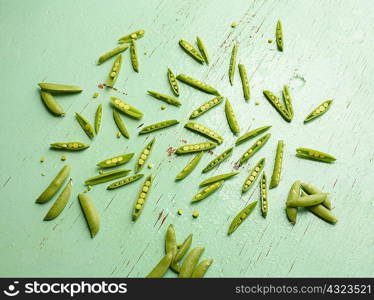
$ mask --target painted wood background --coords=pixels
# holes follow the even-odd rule
[[[374,276],[373,192],[374,126],[373,85],[374,5],[372,1],[292,0],[244,1],[172,1],[101,1],[91,0],[71,1],[12,1],[0,0],[0,70],[1,74],[0,151],[0,276],[78,276],[141,277],[146,275],[163,255],[164,234],[169,223],[175,224],[179,243],[192,231],[194,246],[206,246],[204,257],[214,257],[214,263],[206,276],[215,277]],[[192,110],[212,97],[180,83],[182,107],[159,108],[163,103],[148,96],[147,89],[171,94],[166,75],[168,66],[177,74],[183,72],[213,85],[231,101],[243,134],[248,129],[270,124],[272,136],[267,145],[243,166],[239,175],[225,183],[219,191],[199,204],[191,205],[190,200],[198,190],[198,183],[209,176],[231,171],[235,163],[252,142],[238,146],[228,161],[206,175],[200,173],[205,164],[216,155],[234,144],[235,138],[229,130],[222,105],[197,120],[220,132],[226,140],[210,154],[206,154],[195,171],[182,182],[175,183],[174,178],[192,156],[168,156],[167,148],[205,140],[182,127]],[[127,152],[139,152],[149,140],[150,136],[137,136],[137,126],[174,118],[182,121],[181,125],[152,134],[157,139],[150,161],[155,168],[143,172],[156,174],[154,187],[141,217],[136,223],[131,223],[131,212],[141,181],[115,191],[106,191],[104,185],[95,186],[89,193],[101,215],[102,228],[95,239],[91,239],[76,196],[84,190],[83,181],[97,173],[96,163],[105,158]],[[240,191],[248,170],[262,157],[267,157],[266,173],[271,176],[276,146],[278,139],[285,140],[284,168],[280,186],[269,191],[270,205],[268,217],[263,219],[258,208],[232,236],[225,235],[231,219],[249,202],[260,199],[258,186],[243,196]],[[284,204],[291,183],[297,179],[310,182],[330,193],[339,222],[335,225],[327,224],[307,211],[300,211],[297,224],[291,226],[285,217]],[[112,63],[96,66],[98,56],[116,46],[117,38],[137,29],[146,29],[146,36],[138,41],[140,73],[132,71],[128,51],[124,53],[124,64],[115,91],[97,88],[105,80]],[[38,205],[33,202],[65,163],[71,164],[74,187],[72,198],[60,217],[50,222],[41,221],[51,204]],[[45,81],[81,85],[85,90],[81,93],[57,98],[68,114],[62,119],[48,114],[40,99],[37,83]],[[141,122],[124,118],[132,139],[117,138],[108,100],[110,95],[118,96],[143,111],[145,115]],[[280,95],[283,84],[289,84],[294,101],[295,118],[287,124],[261,95],[264,88]],[[228,80],[228,64],[234,42],[239,42],[238,62],[246,65],[249,76],[252,96],[248,103],[244,102],[238,71],[232,88]],[[209,66],[198,64],[180,49],[178,42],[182,38],[193,42],[198,34],[204,40],[211,58]],[[92,121],[99,102],[104,106],[102,130],[91,143],[75,120],[74,112],[81,113]],[[302,146],[318,149],[337,156],[336,164],[326,164],[295,158],[295,149]],[[62,153],[49,150],[49,142],[76,140],[91,144],[91,148],[79,153],[67,153],[67,162],[59,161]],[[315,106],[327,99],[335,99],[331,111],[305,126],[302,121]],[[285,49],[283,53],[277,51],[274,41],[275,25],[278,18],[283,21]],[[201,216],[194,220],[190,214],[196,209]],[[100,98],[92,99],[92,93],[100,92]],[[229,27],[233,20],[239,24],[236,28]],[[185,210],[182,216],[177,215],[178,208]],[[43,156],[47,159],[43,164],[38,161]],[[166,276],[176,276],[170,271]]]

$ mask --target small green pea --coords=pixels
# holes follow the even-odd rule
[[[269,38],[268,43],[272,43],[273,41],[274,40],[270,39]]]
[[[61,161],[65,161],[67,158],[67,156],[65,155],[63,155],[60,157]]]
[[[260,105],[260,102],[256,101],[255,103],[256,105]]]
[[[151,169],[155,166],[152,164],[148,164],[148,168]]]
[[[103,170],[99,170],[99,174],[103,174],[105,172]]]
[[[194,211],[192,214],[193,217],[196,218],[199,216],[199,211]]]
[[[95,92],[92,97],[93,98],[98,98],[100,94],[97,92]]]
[[[183,210],[182,209],[178,209],[177,213],[179,214],[177,215],[182,215],[183,214]]]
[[[89,186],[88,184],[87,189],[89,192],[92,188],[92,186],[90,185]]]
[[[117,138],[120,138],[122,135],[119,131],[117,134]]]
[[[237,21],[236,23],[235,21],[231,23],[231,27],[233,28],[237,27]]]
[[[47,159],[45,157],[41,157],[40,159],[40,163],[41,161],[42,163]]]
[[[161,110],[165,110],[166,108],[167,107],[163,105],[162,107],[161,105]]]
[[[45,174],[43,173],[41,173],[41,176],[45,176]]]

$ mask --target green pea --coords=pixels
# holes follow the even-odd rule
[[[275,160],[273,171],[269,188],[274,188],[278,186],[279,185],[281,172],[283,159],[284,147],[284,142],[283,140],[279,140],[278,143]]]
[[[134,153],[129,153],[125,154],[109,158],[106,159],[98,163],[97,164],[98,167],[104,168],[108,168],[118,166],[126,163],[131,160],[134,155]]]
[[[155,138],[154,138],[146,145],[140,154],[135,167],[135,173],[139,172],[143,167],[144,166],[146,161],[148,158],[153,147],[154,141],[155,143]]]
[[[193,46],[193,45],[188,42],[184,40],[180,40],[179,43],[179,44],[185,52],[193,58],[200,63],[202,63],[204,62],[204,58],[201,55]]]
[[[204,59],[204,60],[208,65],[209,63],[209,58],[207,50],[201,38],[200,37],[196,37],[197,43],[197,45],[200,51],[201,55]]]
[[[242,223],[252,212],[256,206],[257,205],[257,201],[251,203],[238,213],[231,223],[228,230],[228,235],[232,234]]]
[[[56,142],[58,143],[54,143],[50,144],[50,148],[55,149],[69,151],[78,151],[86,149],[90,147],[90,145],[79,142]]]
[[[101,56],[100,57],[98,61],[98,63],[99,65],[107,60],[112,57],[126,50],[129,46],[128,44],[123,44],[109,51]]]
[[[320,104],[310,113],[307,116],[304,121],[304,123],[306,123],[322,115],[328,111],[332,104],[333,100],[327,100]]]
[[[132,220],[135,221],[139,218],[140,215],[143,210],[148,196],[150,192],[151,187],[153,182],[153,176],[151,173],[145,180],[140,191],[137,199],[134,205],[132,215]],[[142,199],[141,203],[139,203],[139,199]]]
[[[117,127],[121,134],[122,135],[128,139],[130,138],[129,132],[128,131],[124,123],[119,114],[118,110],[115,107],[113,110],[113,118]]]
[[[217,145],[216,143],[208,141],[204,142],[196,144],[185,145],[178,148],[177,148],[175,153],[178,154],[184,154],[188,153],[204,151],[212,149],[216,147]]]
[[[240,133],[240,129],[235,115],[231,105],[228,99],[226,99],[225,106],[225,112],[227,120],[228,123],[233,134],[236,134]]]
[[[37,198],[35,202],[38,203],[44,203],[50,200],[58,191],[61,187],[64,182],[69,175],[71,167],[69,165],[65,165],[59,172],[49,185],[38,198]]]
[[[167,253],[153,269],[146,277],[147,278],[160,278],[164,276],[164,275],[167,271],[168,270],[173,258],[173,254],[170,252],[168,253]]]
[[[129,116],[133,118],[138,119],[142,118],[144,114],[140,111],[126,103],[120,99],[115,97],[110,97],[111,104],[120,111]]]
[[[57,116],[63,117],[65,114],[64,110],[63,109],[58,103],[55,99],[52,94],[46,91],[41,90],[40,92],[41,98],[43,102],[49,111],[53,114]]]
[[[229,158],[233,150],[233,147],[230,148],[226,150],[211,161],[207,164],[207,166],[201,171],[204,173],[205,173],[213,169],[214,168],[219,165],[228,158]]]
[[[51,220],[55,218],[60,215],[60,214],[63,210],[68,202],[71,194],[72,186],[72,179],[70,179],[68,183],[63,190],[50,209],[44,218],[44,221]]]
[[[199,185],[201,187],[209,185],[218,181],[225,180],[226,180],[240,173],[238,172],[230,172],[232,173],[227,173],[214,176],[207,179],[201,182]]]
[[[84,130],[88,137],[92,139],[94,136],[94,129],[92,125],[88,122],[88,120],[78,113],[75,114],[75,115],[78,122],[82,129]]]
[[[202,151],[195,155],[195,156],[186,166],[176,177],[175,179],[177,180],[181,180],[188,176],[194,169],[197,165],[198,163],[201,159],[204,153],[203,151]]]
[[[308,148],[297,148],[296,151],[296,156],[302,158],[304,158],[317,161],[322,162],[330,163],[335,161],[336,159],[335,157],[329,154]]]
[[[156,92],[148,90],[149,95],[156,99],[160,100],[172,105],[177,106],[181,106],[182,104],[176,99],[170,96]]]
[[[190,130],[200,134],[204,136],[214,140],[215,141],[219,144],[221,144],[223,141],[223,137],[213,130],[201,124],[194,122],[187,122],[184,127]]]
[[[204,247],[197,247],[193,249],[192,249],[185,259],[184,260],[182,265],[180,269],[179,276],[181,278],[190,278],[192,275],[194,269],[200,258],[200,257],[205,249]]]
[[[243,184],[242,189],[242,193],[244,193],[248,191],[253,185],[256,180],[259,176],[265,165],[266,158],[261,158],[249,173],[248,177],[246,179]]]
[[[203,82],[197,79],[195,79],[191,77],[184,74],[180,74],[175,78],[180,81],[186,84],[190,85],[190,86],[207,93],[212,94],[219,96],[220,96],[219,92],[214,88]]]
[[[120,69],[121,69],[122,61],[122,54],[118,54],[115,59],[112,67],[106,82],[106,86],[109,87],[113,87],[118,77]]]
[[[91,235],[92,238],[94,238],[98,232],[100,228],[100,217],[98,212],[92,201],[87,195],[83,194],[79,194],[78,197],[81,207],[86,219]]]
[[[140,134],[144,134],[152,132],[166,128],[171,126],[176,125],[180,123],[178,120],[168,120],[164,121],[147,126],[143,128],[142,129],[139,133]]]
[[[143,37],[145,33],[145,30],[137,30],[118,39],[118,42],[122,44],[123,43],[127,43],[132,41],[130,40],[136,40]]]
[[[85,185],[90,186],[103,183],[119,178],[126,176],[131,170],[127,169],[120,169],[122,170],[117,170],[109,172],[104,173],[93,177],[88,179],[85,181]]]

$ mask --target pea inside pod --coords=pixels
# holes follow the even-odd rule
[[[220,180],[209,185],[202,190],[197,193],[192,199],[191,202],[194,203],[202,200],[206,198],[210,195],[214,193],[218,188],[222,186],[224,182],[224,180]]]
[[[251,203],[238,213],[231,223],[228,230],[228,235],[232,234],[233,232],[237,230],[237,229],[242,223],[252,212],[256,206],[257,205],[257,201]]]
[[[226,150],[211,161],[207,164],[207,166],[201,171],[204,173],[205,173],[211,170],[219,165],[228,158],[229,158],[233,150],[233,147],[230,148]]]
[[[197,44],[198,48],[200,51],[201,55],[204,59],[204,60],[208,65],[209,63],[209,56],[206,48],[204,43],[201,38],[197,36],[196,39]]]
[[[116,97],[110,97],[111,104],[120,111],[125,114],[133,118],[138,119],[142,118],[144,114],[140,111],[134,107],[131,106],[120,99]]]
[[[177,148],[175,153],[178,154],[184,154],[188,153],[204,151],[212,149],[216,147],[217,145],[217,144],[213,142],[207,141],[208,142],[204,142],[196,144],[185,145],[178,148]]]
[[[203,104],[192,112],[190,116],[190,119],[194,119],[198,117],[214,107],[223,102],[224,98],[225,97],[219,96],[210,100]]]
[[[153,91],[148,90],[149,95],[156,99],[160,100],[166,103],[176,106],[180,106],[183,104],[176,99],[170,96],[160,93]]]
[[[95,135],[93,126],[88,122],[88,120],[78,113],[75,114],[75,115],[78,122],[82,129],[84,130],[88,137],[92,139],[94,136]]]
[[[265,172],[263,172],[260,182],[260,190],[261,208],[262,215],[265,219],[266,218],[268,211],[268,196],[267,181],[267,177]]]
[[[266,159],[265,158],[261,158],[249,173],[248,177],[246,179],[243,184],[242,189],[242,193],[244,193],[248,191],[253,185],[256,180],[260,175],[260,174],[263,169],[264,168]]]
[[[223,137],[213,130],[201,124],[194,122],[187,122],[184,127],[194,132],[198,133],[215,141],[219,144],[221,144],[223,141]]]
[[[115,182],[114,182],[107,187],[107,190],[110,190],[118,188],[126,185],[136,181],[144,176],[144,174],[135,174],[137,175],[130,176]]]
[[[175,125],[179,124],[180,122],[177,120],[167,120],[147,126],[143,127],[139,134],[145,134],[159,130]]]
[[[201,159],[204,153],[203,151],[202,151],[195,155],[195,156],[186,166],[176,177],[176,180],[181,180],[188,176],[194,169],[197,165]]]
[[[184,40],[180,40],[179,43],[179,44],[185,52],[193,58],[200,63],[202,63],[204,62],[204,58],[201,55],[193,46],[193,45],[188,42]]]
[[[56,142],[58,143],[54,143],[50,144],[50,148],[53,149],[69,151],[78,151],[86,149],[90,147],[90,145],[84,143],[78,142]]]
[[[287,108],[283,105],[278,97],[274,95],[271,91],[265,90],[264,89],[263,93],[266,98],[270,103],[277,111],[283,118],[285,120],[288,122],[290,122],[292,118],[291,117]]]
[[[98,60],[98,61],[99,66],[101,64],[110,58],[126,50],[129,46],[128,44],[123,44],[107,52],[101,56],[100,57]]]
[[[242,156],[239,161],[241,165],[245,162],[263,147],[266,143],[272,134],[268,133],[257,140]]]
[[[126,127],[124,122],[120,116],[120,115],[117,109],[115,107],[113,110],[113,118],[118,129],[121,134],[122,135],[128,139],[130,138],[130,135]]]
[[[153,147],[154,141],[155,143],[155,138],[148,143],[142,151],[137,161],[135,168],[135,173],[139,172],[143,167],[145,164],[145,163],[149,157],[150,154]]]
[[[257,128],[246,133],[238,138],[235,143],[236,146],[242,144],[242,143],[251,139],[263,133],[272,127],[271,125],[269,126],[265,126]]]
[[[119,72],[121,68],[122,62],[122,55],[120,54],[119,53],[116,57],[112,67],[110,71],[106,82],[106,86],[109,87],[113,87],[119,75]]]
[[[207,93],[212,94],[219,96],[220,96],[219,92],[213,87],[197,79],[196,79],[184,74],[179,74],[176,79],[199,90]]]
[[[227,173],[214,176],[207,179],[201,182],[199,185],[201,187],[209,185],[218,181],[225,180],[229,179],[230,178],[240,173],[238,172],[229,172],[231,173]]]
[[[283,39],[283,35],[282,24],[280,20],[278,20],[276,26],[276,39],[277,47],[279,51],[283,51],[284,44]]]
[[[121,43],[127,43],[132,41],[130,40],[136,40],[143,37],[145,34],[145,30],[137,30],[118,39],[118,42]]]
[[[329,109],[330,108],[333,101],[334,100],[328,100],[318,105],[318,107],[313,110],[312,111],[312,112],[308,114],[304,121],[304,123],[306,123],[326,113]]]
[[[128,154],[124,154],[106,159],[98,163],[97,164],[98,167],[104,168],[108,168],[118,166],[126,163],[131,160],[134,155],[134,153],[126,153]]]
[[[144,208],[144,206],[148,197],[153,181],[153,176],[151,173],[145,180],[139,193],[138,198],[133,208],[132,217],[132,221],[136,221],[139,217]]]
[[[297,148],[296,151],[296,156],[302,158],[304,158],[317,161],[322,162],[330,163],[335,161],[336,159],[335,157],[329,154],[312,149],[308,148]]]
[[[117,170],[109,172],[104,173],[90,178],[85,181],[85,185],[90,186],[91,186],[103,183],[119,178],[126,176],[131,170],[127,169],[123,169],[121,170]]]
[[[169,83],[173,93],[174,93],[175,96],[179,96],[179,88],[178,83],[174,74],[171,69],[168,68],[168,70],[167,74]]]

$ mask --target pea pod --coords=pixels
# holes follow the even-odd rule
[[[229,80],[231,85],[233,85],[234,75],[235,75],[236,61],[237,54],[239,45],[237,44],[236,43],[233,47],[231,56],[230,60],[229,71]]]
[[[52,93],[78,93],[82,91],[83,90],[81,87],[77,86],[61,84],[51,83],[38,83],[39,87],[44,91]]]
[[[239,161],[241,165],[245,162],[263,147],[266,143],[272,134],[268,133],[257,140],[242,156]]]
[[[53,114],[57,116],[63,117],[65,114],[64,110],[63,109],[58,103],[55,99],[52,94],[46,91],[41,90],[40,92],[41,98],[43,102],[49,111]]]
[[[259,160],[255,166],[249,173],[248,177],[247,178],[244,182],[242,188],[242,193],[244,193],[248,191],[254,183],[259,176],[265,165],[266,158],[263,158]]]
[[[96,111],[95,116],[95,131],[97,135],[99,131],[101,126],[102,116],[102,104],[99,104]]]
[[[118,110],[115,107],[113,110],[113,118],[118,129],[122,135],[128,139],[130,138],[129,132],[128,131],[124,123],[119,114]]]
[[[205,274],[213,262],[213,259],[206,259],[202,261],[195,267],[191,276],[191,278],[203,278]]]
[[[269,125],[271,126],[266,126],[260,127],[246,133],[238,138],[235,143],[236,146],[241,144],[246,141],[255,137],[261,134],[271,128],[273,126]]]
[[[184,127],[190,130],[200,134],[213,140],[220,144],[223,142],[223,137],[213,130],[201,124],[193,122],[187,122]]]
[[[195,79],[191,77],[184,74],[179,74],[176,79],[195,88],[207,93],[212,94],[219,96],[220,96],[219,92],[214,88],[203,82],[197,79]]]
[[[193,119],[198,117],[206,112],[212,108],[223,102],[224,98],[225,97],[219,96],[216,97],[208,101],[193,111],[190,116],[190,119]]]
[[[239,73],[241,78],[242,83],[243,93],[245,100],[249,100],[250,98],[250,87],[249,85],[247,73],[244,65],[242,64],[238,64]]]
[[[281,172],[282,168],[283,157],[284,149],[284,141],[282,140],[278,141],[278,142],[275,160],[273,171],[271,179],[270,186],[268,187],[272,188],[276,187],[279,185]]]
[[[265,90],[264,89],[263,93],[266,98],[277,111],[283,118],[285,120],[288,122],[292,121],[291,120],[291,117],[287,108],[283,105],[278,97],[274,95],[271,91]]]
[[[126,103],[118,98],[114,97],[110,97],[111,104],[116,108],[125,114],[131,117],[136,119],[140,119],[144,114],[140,111]]]
[[[107,190],[110,190],[118,188],[126,185],[136,181],[144,176],[144,174],[135,174],[137,175],[130,176],[115,182],[111,184],[107,187]]]
[[[98,61],[99,66],[101,64],[110,58],[126,50],[129,46],[128,44],[123,44],[107,52],[101,56],[100,57]]]
[[[218,181],[225,180],[226,180],[240,173],[238,172],[230,172],[232,173],[227,173],[214,176],[207,179],[201,182],[199,185],[201,187],[209,185]]]
[[[307,193],[311,195],[311,194],[315,194],[322,193],[322,191],[316,187],[310,184],[305,183],[301,183],[301,186],[303,190]],[[324,202],[322,202],[322,206],[323,204],[327,209],[331,210],[332,208],[331,200],[328,194]]]
[[[195,195],[194,196],[191,201],[192,203],[200,201],[206,198],[213,193],[221,186],[223,185],[224,181],[225,180],[220,180],[209,185]]]
[[[242,223],[252,212],[256,206],[257,205],[257,201],[251,203],[238,213],[231,223],[228,230],[228,235],[232,234]]]
[[[330,163],[336,160],[337,159],[333,156],[329,154],[321,152],[320,151],[307,148],[297,148],[296,151],[296,156],[302,158],[323,162]]]
[[[200,37],[196,37],[196,39],[197,45],[202,57],[203,57],[205,62],[208,64],[209,64],[209,56],[206,48],[201,38]]]
[[[179,273],[180,269],[180,264],[178,263],[184,256],[188,251],[192,243],[192,240],[193,236],[191,233],[184,241],[180,247],[179,247],[171,265],[171,269],[176,272]]]
[[[168,79],[169,83],[172,90],[175,96],[179,96],[179,88],[178,83],[174,74],[171,70],[171,69],[168,68],[168,73],[167,71]]]
[[[131,33],[121,37],[121,38],[118,39],[118,42],[122,44],[123,43],[127,43],[132,41],[130,40],[136,40],[143,37],[145,33],[145,31],[143,30],[138,30],[136,31]]]
[[[314,109],[311,113],[308,114],[304,121],[304,123],[306,123],[322,115],[328,111],[332,104],[333,100],[328,100],[318,105],[318,107]]]
[[[314,206],[320,204],[325,201],[327,194],[325,193],[318,193],[320,194],[316,194],[299,197],[296,198],[291,200],[288,200],[286,204],[289,207],[303,207]]]
[[[112,67],[107,79],[106,84],[107,87],[113,87],[118,77],[120,69],[121,69],[122,61],[122,55],[120,54],[118,54],[115,59]]]
[[[202,151],[197,154],[176,177],[176,180],[181,180],[188,176],[193,170],[201,159],[204,153],[203,151]]]
[[[178,100],[170,96],[156,92],[148,90],[149,95],[156,99],[160,100],[167,103],[176,106],[178,106],[182,105]]]
[[[138,198],[133,208],[132,216],[132,220],[135,221],[137,220],[144,208],[145,203],[150,192],[153,180],[153,176],[151,173],[145,180],[139,193]]]
[[[204,58],[201,55],[193,46],[193,45],[188,42],[184,40],[180,40],[179,43],[179,44],[185,52],[193,58],[200,63],[202,63],[204,62]]]
[[[169,268],[170,265],[173,258],[173,256],[171,252],[170,252],[166,254],[161,260],[146,277],[147,278],[162,278]]]
[[[290,189],[287,200],[286,204],[286,211],[287,217],[291,224],[296,224],[298,208],[296,207],[289,207],[287,204],[288,203],[293,202],[299,197],[300,193],[300,188],[301,182],[298,180],[294,182]]]
[[[98,163],[97,164],[98,167],[104,168],[108,168],[118,166],[126,163],[131,160],[131,159],[134,155],[134,153],[127,153],[129,154],[125,154],[118,156],[106,159]]]
[[[72,186],[72,180],[70,179],[68,183],[61,193],[52,206],[44,218],[44,221],[52,220],[53,219],[60,215],[60,214],[63,210],[68,202],[71,194]]]
[[[293,119],[294,113],[292,103],[292,99],[290,95],[288,86],[284,84],[282,93],[283,95],[284,103],[289,115],[291,121]]]
[[[260,191],[261,209],[262,215],[265,219],[266,218],[268,210],[268,196],[267,181],[267,177],[265,172],[263,172],[260,182]]]
[[[204,173],[205,173],[211,170],[220,164],[228,158],[231,154],[233,150],[233,147],[230,148],[226,150],[211,161],[207,164],[207,166],[201,171]]]
[[[318,205],[306,207],[306,208],[317,216],[326,221],[330,223],[335,223],[339,220],[331,213],[331,211],[324,206],[323,203]],[[305,196],[308,194],[303,191],[301,191],[301,195],[304,196]]]
[[[138,60],[137,49],[136,44],[134,39],[132,39],[130,43],[130,51],[131,61],[133,69],[135,72],[139,72],[139,64]]]
[[[200,257],[205,249],[204,247],[197,247],[193,249],[192,249],[183,262],[182,266],[181,266],[179,274],[179,278],[190,278],[192,275],[194,269],[200,258]]]
[[[69,175],[71,167],[69,165],[65,165],[59,172],[49,185],[38,198],[37,198],[35,202],[38,203],[44,203],[50,200],[58,191],[61,187],[64,182]]]
[[[177,247],[176,236],[174,226],[173,224],[170,224],[167,229],[166,233],[165,244],[165,252],[166,254],[171,253],[173,259],[175,256],[177,251]]]
[[[278,20],[276,26],[276,39],[277,47],[279,51],[283,51],[283,45],[284,47],[283,38],[282,24],[280,20]]]
[[[90,178],[85,181],[85,185],[90,186],[99,184],[103,183],[119,178],[126,176],[131,170],[127,169],[120,169],[122,170],[117,170],[109,172],[104,173]]]
[[[88,122],[88,120],[78,113],[75,114],[75,115],[78,122],[82,129],[84,130],[88,137],[92,139],[94,136],[94,129],[92,125]]]
[[[184,154],[188,153],[204,151],[212,149],[216,147],[217,145],[217,144],[213,142],[207,141],[208,142],[204,142],[196,144],[185,145],[178,148],[177,148],[175,153],[178,154]]]
[[[100,228],[100,217],[98,212],[91,199],[85,194],[80,193],[78,196],[79,201],[90,231],[92,239],[93,238],[94,238],[98,232]]]
[[[54,143],[50,144],[50,148],[54,149],[70,151],[78,151],[83,150],[89,147],[90,145],[79,142],[56,142],[58,143]]]
[[[226,99],[225,106],[225,112],[227,120],[228,123],[233,134],[236,134],[240,133],[240,129],[235,115],[231,105],[228,99]]]
[[[135,167],[135,173],[139,172],[143,167],[145,163],[148,158],[153,147],[154,141],[155,143],[155,138],[154,138],[147,144],[140,154]]]
[[[147,126],[143,128],[142,129],[139,133],[140,134],[144,134],[159,130],[164,128],[179,124],[179,121],[177,120],[167,120],[162,122],[161,122]]]

